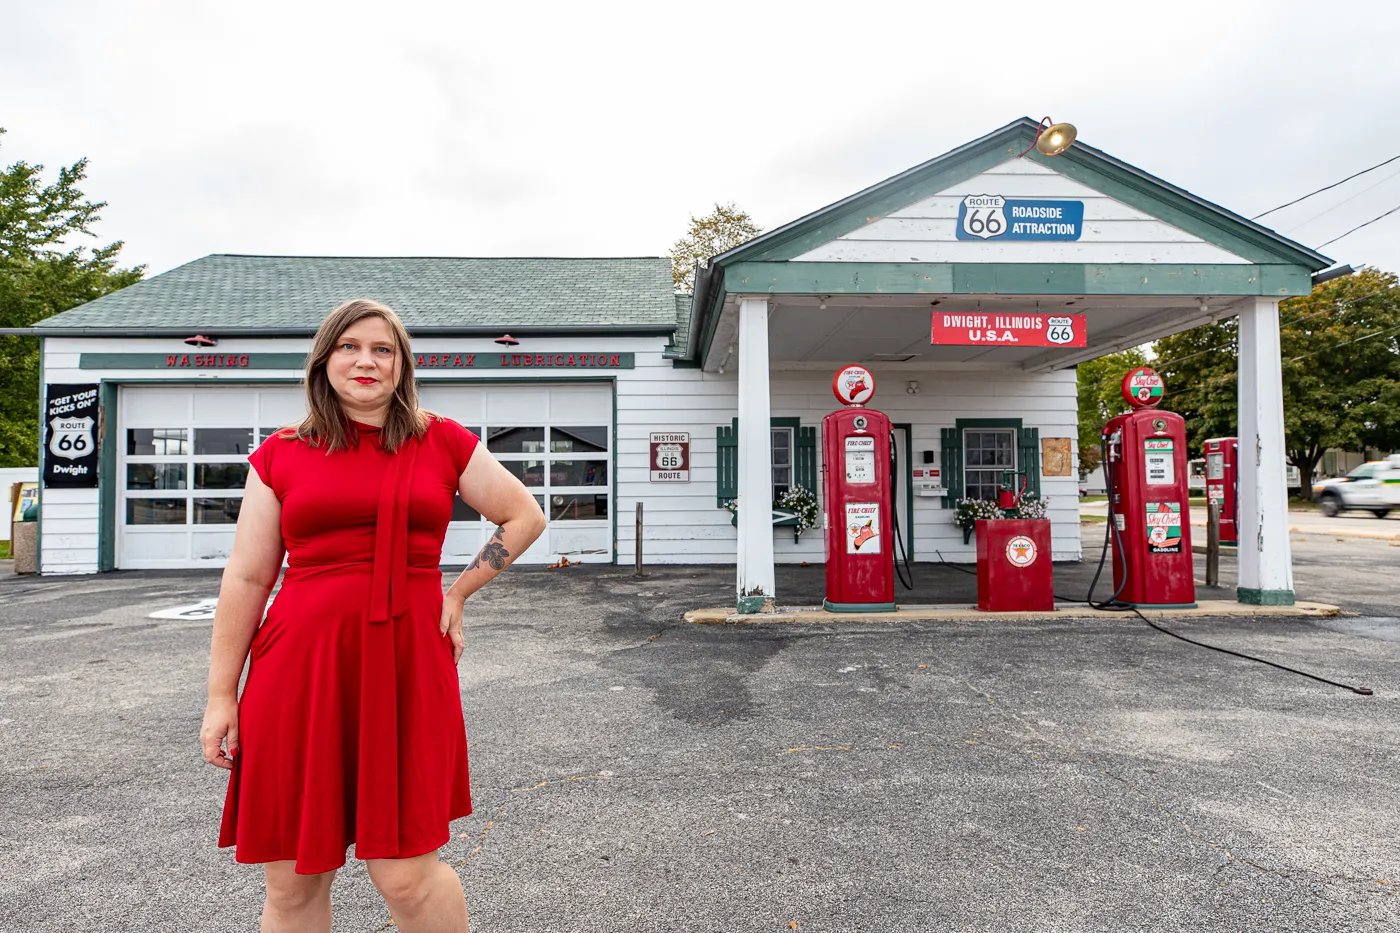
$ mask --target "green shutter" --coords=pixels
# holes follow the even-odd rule
[[[731,500],[737,497],[737,468],[738,456],[737,417],[733,422],[733,426],[717,426],[717,472],[716,477],[717,507],[722,508]]]
[[[1039,433],[1038,428],[1019,428],[1017,432],[1018,438],[1018,467],[1020,472],[1026,474],[1028,494],[1038,500],[1041,496],[1041,467]]]
[[[794,448],[795,470],[794,476],[796,483],[816,496],[817,492],[817,432],[815,427],[807,426],[798,426],[794,432]]]
[[[957,501],[963,497],[963,481],[961,431],[956,428],[943,428],[940,433],[941,439],[941,465],[944,483],[947,494],[944,499],[944,508],[956,508]]]

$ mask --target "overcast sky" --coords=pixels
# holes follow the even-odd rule
[[[158,272],[214,252],[335,255],[665,255],[692,215],[732,199],[768,230],[1025,115],[1075,123],[1083,141],[1248,217],[1400,153],[1400,17],[1392,0],[1322,4],[1277,0],[937,3],[723,3],[709,4],[325,2],[6,2],[0,72],[0,162],[42,162],[50,169],[89,157],[88,196],[109,201],[99,233],[127,241],[123,259]],[[1264,220],[1311,247],[1400,204],[1400,161]],[[1399,213],[1321,250],[1338,261],[1400,270]]]

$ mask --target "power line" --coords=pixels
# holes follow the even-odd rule
[[[1302,201],[1343,184],[1348,181],[1395,161],[1400,160],[1400,155],[1396,155],[1376,165],[1349,176],[1337,182],[1316,190],[1286,203],[1255,216],[1250,219],[1255,220]]]
[[[1291,358],[1288,362],[1297,362],[1315,355],[1333,350],[1377,336],[1393,332],[1400,331],[1400,326],[1397,326],[1376,331],[1351,340],[1311,352],[1298,357]]]
[[[1280,329],[1292,327],[1303,321],[1326,315],[1344,313],[1358,303],[1385,294],[1383,290],[1338,301],[1321,310],[1302,315],[1285,322],[1280,319]],[[1236,341],[1232,340],[1168,361],[1174,366],[1207,354],[1230,348]],[[1098,385],[1105,386],[1123,380],[1121,374],[1104,378]]]
[[[1307,225],[1319,218],[1345,205],[1400,175],[1399,169],[1378,181],[1362,189],[1355,194],[1315,214],[1303,221],[1288,228],[1290,233]]]
[[[1345,237],[1390,215],[1400,211],[1400,205],[1397,206],[1372,219],[1365,222],[1354,227],[1342,234],[1320,245],[1317,249],[1320,249]]]

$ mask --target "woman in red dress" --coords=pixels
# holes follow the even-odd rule
[[[253,453],[234,544],[223,578],[213,628],[207,706],[200,737],[207,762],[231,770],[219,846],[236,846],[236,861],[265,864],[266,894],[261,930],[267,933],[331,930],[330,884],[352,843],[400,930],[466,933],[467,915],[460,879],[436,852],[449,838],[449,822],[471,812],[466,741],[456,665],[463,651],[463,602],[521,554],[540,534],[546,522],[534,497],[459,424],[418,408],[408,334],[394,311],[374,302],[355,299],[332,311],[317,333],[307,363],[308,416],[300,425],[269,438]],[[456,494],[497,526],[487,545],[444,594],[438,562]],[[286,554],[287,568],[279,594],[262,616]],[[252,658],[240,700],[237,686],[247,659]]]

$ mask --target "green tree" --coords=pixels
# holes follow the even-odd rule
[[[61,167],[56,181],[45,186],[41,177],[45,166],[18,161],[0,170],[0,327],[25,328],[43,319],[140,280],[145,266],[118,270],[117,257],[123,245],[120,240],[95,249],[71,242],[78,237],[96,237],[92,230],[107,202],[89,202],[78,186],[85,178],[87,159],[81,159],[68,168]],[[5,336],[0,337],[0,466],[23,466],[35,464],[39,440],[39,354],[37,337]]]
[[[696,263],[707,264],[709,259],[750,240],[762,232],[749,215],[732,203],[722,205],[717,203],[713,212],[701,218],[691,217],[688,232],[673,244],[671,255],[673,280],[676,290],[684,292],[693,292]]]
[[[1128,370],[1147,364],[1146,355],[1141,349],[1134,348],[1100,357],[1077,366],[1079,427],[1078,434],[1078,449],[1080,469],[1087,473],[1101,466],[1101,429],[1109,419],[1128,410],[1129,406],[1121,395],[1121,381]]]
[[[1400,284],[1394,274],[1368,267],[1315,288],[1309,295],[1286,300],[1279,306],[1286,456],[1299,469],[1304,491],[1310,487],[1316,466],[1327,448],[1359,450],[1369,447],[1393,449],[1400,445]],[[1168,389],[1166,405],[1186,417],[1193,447],[1212,436],[1231,436],[1237,432],[1236,408],[1237,322],[1232,319],[1157,341],[1154,350]]]

